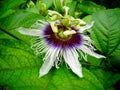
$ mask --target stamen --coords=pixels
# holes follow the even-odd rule
[[[51,22],[50,24],[53,32],[56,33],[58,32],[58,28],[56,24],[56,22]]]
[[[59,13],[55,11],[49,10],[48,9],[48,13],[50,16],[57,15],[57,16],[62,18],[63,16]]]

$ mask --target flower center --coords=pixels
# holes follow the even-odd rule
[[[71,48],[82,44],[83,42],[82,35],[81,37],[80,33],[76,32],[76,30],[74,30],[74,29],[70,27],[70,29],[66,28],[65,26],[61,25],[58,26],[58,32],[53,32],[52,27],[49,25],[47,25],[44,30],[44,33],[42,33],[46,36],[47,36],[49,37],[45,37],[45,40],[48,45],[51,45],[55,47],[59,47],[64,49],[65,48]]]

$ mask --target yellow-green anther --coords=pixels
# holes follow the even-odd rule
[[[64,35],[63,31],[62,31],[58,33],[59,37],[63,38],[67,38],[67,35]]]
[[[50,16],[57,15],[57,16],[62,18],[63,16],[59,13],[55,11],[49,10],[48,9],[48,13]]]
[[[75,34],[77,33],[73,30],[67,30],[62,33],[67,36],[70,35]]]
[[[58,28],[56,24],[57,23],[53,21],[53,22],[50,23],[52,29],[54,33],[57,33],[58,32]]]
[[[56,15],[53,15],[51,18],[52,21],[58,20],[60,18]]]
[[[84,20],[79,19],[75,19],[72,17],[71,16],[71,21],[73,25],[77,26],[78,25],[86,25],[86,22],[82,21]]]
[[[69,18],[65,18],[62,20],[61,21],[64,26],[69,26],[70,25],[70,21]]]
[[[75,26],[78,31],[80,29],[80,25],[77,25]]]
[[[56,15],[52,15],[52,17],[50,17],[52,21],[61,20],[62,18],[60,16]]]
[[[79,22],[80,25],[86,25],[86,22],[82,21],[84,20],[78,19],[74,19]]]

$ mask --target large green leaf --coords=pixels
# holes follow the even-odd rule
[[[0,7],[1,5],[0,10],[0,18],[6,17],[7,16],[12,13],[16,11],[19,5],[25,2],[27,0],[4,0],[0,2]]]
[[[60,66],[60,67],[58,70],[53,67],[53,69],[47,75],[42,78],[38,78],[39,74],[39,69],[41,65],[43,62],[42,60],[43,56],[38,56],[40,57],[35,56],[33,52],[29,47],[29,45],[27,45],[21,42],[16,40],[4,39],[0,39],[0,86],[6,86],[11,90],[90,90],[92,87],[92,90],[104,90],[102,85],[101,84],[92,73],[87,70],[88,69],[83,68],[83,72],[84,78],[80,78],[73,74],[71,70],[67,68],[64,64]]]
[[[22,10],[18,10],[18,11],[4,18],[0,19],[0,28],[2,28],[0,32],[0,38],[4,37],[4,38],[8,37],[6,38],[12,38],[7,35],[7,34],[11,35],[15,37],[14,38],[16,37],[26,39],[23,41],[27,40],[28,37],[21,36],[20,32],[19,34],[17,30],[14,30],[20,27],[30,27],[34,22],[35,24],[36,20],[42,20],[43,18],[44,17],[38,14],[33,13]],[[4,33],[8,33],[6,34]]]
[[[109,56],[116,55],[120,55],[120,9],[113,9],[109,10],[106,10],[100,11],[94,14],[93,17],[93,21],[95,22],[92,30],[91,31],[91,36],[93,40],[95,45],[96,45],[97,49],[99,49],[104,55]]]
[[[96,75],[99,80],[103,85],[105,89],[107,89],[113,87],[113,85],[117,83],[120,79],[120,74],[118,73],[114,73],[110,71],[106,71],[101,69],[94,68],[94,70],[92,67],[91,72],[95,73],[93,74]]]
[[[29,12],[22,10],[18,10],[18,11],[4,18],[0,19],[0,27],[4,28],[5,29],[9,29],[7,30],[12,29],[14,29],[19,27],[23,27],[21,26],[26,27],[30,27],[35,21],[39,19],[43,19],[43,17],[41,15]]]

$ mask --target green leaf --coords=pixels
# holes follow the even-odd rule
[[[109,58],[110,61],[112,65],[115,69],[117,71],[119,71],[120,69],[120,55],[118,56],[113,56]]]
[[[70,1],[72,2],[67,3],[67,5],[70,9],[69,10],[69,15],[74,16],[75,16],[76,3],[75,1]]]
[[[111,87],[113,87],[114,83],[115,85],[117,81],[118,82],[120,79],[120,74],[118,73],[114,73],[110,71],[105,71],[101,69],[94,68],[93,70],[93,68],[89,71],[92,71],[95,76],[96,74],[96,76],[98,79],[103,85],[105,89],[106,90]]]
[[[104,90],[103,87],[99,81],[95,78],[93,74],[86,69],[84,67],[83,70],[84,78],[80,78],[76,76],[74,76],[72,72],[68,69],[65,68],[67,67],[63,67],[57,70],[56,71],[54,74],[54,75],[51,80],[52,86],[50,83],[47,88],[49,90],[55,90],[53,89],[49,89],[51,88],[55,88],[55,86],[57,90],[62,90],[60,89],[65,90],[80,90],[78,89],[83,90],[89,90],[91,88],[94,90],[100,89],[98,90]]]
[[[12,35],[19,38],[23,38],[23,39],[27,40],[28,37],[23,36],[19,33],[18,32],[17,30],[14,30],[20,27],[30,27],[34,22],[35,24],[36,20],[43,20],[44,19],[43,16],[42,16],[38,14],[33,13],[21,10],[18,11],[4,18],[0,19],[0,28],[1,28],[5,31],[1,32],[0,30],[0,38],[6,37],[5,38],[7,37],[12,38],[7,35],[11,35],[10,36]],[[8,34],[5,34],[6,33]]]
[[[95,3],[91,1],[86,1],[84,0],[82,3],[78,4],[78,8],[83,12],[87,13],[88,14],[92,14],[100,10],[104,10],[105,8],[105,7],[98,5]]]
[[[34,55],[33,51],[29,48],[30,47],[22,42],[15,40],[4,39],[0,39],[0,86],[9,86],[7,87],[11,90],[90,90],[92,87],[92,90],[104,90],[103,86],[101,84],[92,73],[87,70],[88,69],[83,68],[83,72],[84,78],[79,78],[78,76],[74,75],[72,71],[65,66],[65,64],[62,65],[61,64],[59,69],[55,69],[55,67],[54,66],[47,75],[41,78],[38,78],[39,74],[39,69],[41,65],[43,62],[42,60],[43,56],[38,57]]]
[[[82,19],[86,22],[91,22],[92,21],[91,18],[92,20],[92,15],[88,15],[86,16]]]
[[[12,90],[17,87],[16,86],[21,88],[23,86],[29,87],[30,84],[31,86],[33,82],[36,86],[37,86],[41,87],[42,83],[39,85],[36,83],[34,83],[34,78],[38,79],[35,81],[39,81],[38,76],[39,69],[38,68],[40,65],[41,64],[40,61],[42,61],[40,57],[39,58],[34,55],[32,51],[28,48],[31,47],[21,42],[14,40],[5,39],[1,39],[0,42],[0,57],[1,55],[0,60],[0,83],[1,85],[5,85],[9,86],[11,90]]]
[[[24,11],[25,10],[20,10],[16,12],[7,17],[0,19],[0,27],[4,28],[5,29],[9,29],[7,30],[12,29],[14,29],[19,27],[23,27],[21,26],[25,27],[29,27],[37,20],[43,19],[43,15],[42,17],[41,15],[30,12]]]
[[[47,7],[46,6],[47,9],[51,7],[53,3],[53,0],[42,0],[43,2],[44,3],[45,3]],[[48,2],[49,2],[49,3],[48,4]]]
[[[25,3],[26,0],[3,0],[2,2],[1,0],[0,7],[1,5],[0,12],[0,18],[6,17],[7,16],[11,14],[16,11],[20,4]]]
[[[109,10],[106,10],[100,11],[94,14],[93,17],[92,16],[94,22],[95,22],[92,30],[91,31],[91,36],[93,40],[95,45],[97,48],[98,49],[105,55],[107,56],[120,55],[120,16],[119,18],[120,14],[120,9],[113,9]]]
[[[91,65],[92,66],[93,64],[93,68],[95,66],[99,66],[102,59],[98,59],[94,57],[88,55],[87,58],[88,61]]]

